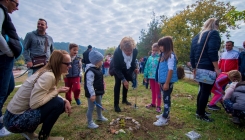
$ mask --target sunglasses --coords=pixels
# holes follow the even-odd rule
[[[63,62],[61,63],[67,65],[65,66],[70,66],[72,62],[67,62],[69,63]]]
[[[16,4],[16,7],[18,7],[19,3],[15,2],[17,1],[12,0],[10,0]]]

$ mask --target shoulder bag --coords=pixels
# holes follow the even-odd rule
[[[212,85],[214,82],[216,78],[216,72],[214,71],[203,69],[199,69],[198,66],[199,63],[203,53],[205,47],[207,42],[207,40],[209,36],[210,32],[209,32],[205,41],[202,51],[197,64],[196,67],[196,73],[195,80],[198,82],[204,83]]]

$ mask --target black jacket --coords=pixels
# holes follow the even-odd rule
[[[90,62],[89,58],[89,54],[91,50],[87,49],[83,54],[83,58],[82,63],[87,64],[91,63]]]
[[[121,51],[120,46],[118,46],[118,47],[115,51],[113,57],[113,58],[110,64],[110,70],[112,67],[113,73],[113,75],[118,77],[118,78],[122,80],[126,79],[128,81],[132,81],[132,76],[133,72],[136,68],[136,64],[135,62],[138,52],[138,50],[136,49],[133,50],[133,56],[130,69],[127,70],[126,63],[124,62],[124,58],[122,54],[122,49]]]
[[[214,70],[214,66],[213,66],[212,62],[218,61],[219,57],[218,56],[218,52],[220,48],[221,44],[221,39],[218,31],[214,30],[212,30],[209,35],[208,38],[206,45],[200,60],[198,67],[199,68],[211,70]],[[201,54],[203,47],[204,44],[209,31],[206,31],[203,35],[201,39],[200,43],[198,43],[199,35],[201,34],[196,35],[192,40],[190,58],[192,68],[196,68],[196,65]]]
[[[90,98],[90,94],[87,87],[87,73],[88,71],[92,71],[94,74],[94,81],[93,85],[95,92],[96,96],[103,95],[104,93],[104,87],[103,74],[100,68],[91,67],[85,72],[84,77],[84,83],[85,97]]]

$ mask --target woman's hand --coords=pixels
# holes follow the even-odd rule
[[[95,101],[96,97],[95,95],[94,95],[90,97],[90,101],[93,102]]]
[[[127,90],[129,85],[129,84],[127,80],[126,79],[123,83],[123,85],[124,85]]]
[[[139,69],[135,69],[134,71],[137,75],[139,73]]]
[[[64,100],[65,104],[65,111],[68,115],[69,117],[71,113],[71,105],[69,101],[68,100]]]
[[[148,79],[144,78],[144,82],[147,83],[147,80]]]
[[[62,87],[58,89],[58,92],[61,93],[65,93],[69,91],[69,87]]]
[[[165,83],[162,87],[163,90],[165,91],[169,89],[169,84]]]
[[[193,77],[195,80],[196,74],[196,69],[193,69]]]

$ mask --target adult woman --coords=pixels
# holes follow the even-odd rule
[[[218,67],[218,52],[221,44],[221,40],[218,30],[217,32],[219,25],[218,20],[214,18],[211,18],[206,21],[199,34],[195,36],[192,40],[191,48],[191,52],[190,56],[192,68],[195,69],[193,73],[195,78],[196,65],[201,54],[203,47],[205,47],[199,63],[197,68],[215,71],[219,76],[220,72],[220,71]],[[213,120],[209,118],[205,112],[205,108],[207,104],[211,91],[213,85],[208,84],[200,82],[199,83],[199,91],[197,99],[197,109],[196,113],[198,119],[210,122]],[[208,37],[206,45],[204,46],[205,41],[207,37]]]
[[[121,40],[120,44],[116,50],[115,50],[111,64],[110,70],[110,74],[113,70],[113,74],[115,78],[114,95],[114,107],[116,112],[121,112],[121,110],[119,106],[119,102],[120,94],[121,83],[123,83],[123,98],[122,103],[127,105],[131,105],[131,104],[127,99],[127,95],[129,84],[128,80],[129,81],[132,81],[132,75],[134,71],[138,73],[138,69],[136,69],[136,65],[135,62],[138,51],[137,50],[135,47],[136,46],[134,40],[130,37],[125,37]]]
[[[62,73],[67,73],[71,65],[71,59],[69,55],[66,51],[59,50],[55,50],[52,54],[47,65],[46,65],[26,80],[16,93],[13,98],[9,103],[4,118],[4,124],[7,129],[11,132],[16,133],[20,133],[28,139],[34,139],[38,137],[39,140],[53,139],[49,135],[52,128],[59,116],[61,114],[65,111],[69,115],[71,112],[71,107],[69,101],[65,99],[58,95],[60,93],[65,93],[70,89],[67,87],[62,87],[58,89],[56,87],[58,83]],[[38,135],[34,133],[39,124],[43,123],[41,130]]]

